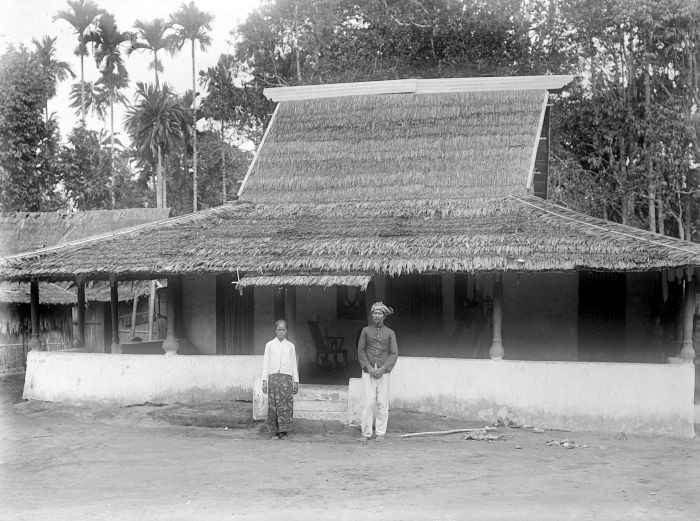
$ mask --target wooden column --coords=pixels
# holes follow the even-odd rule
[[[156,280],[151,280],[149,287],[148,312],[148,341],[153,341],[153,327],[155,316],[156,283]]]
[[[493,289],[493,307],[492,311],[493,321],[493,334],[492,345],[489,351],[490,359],[497,360],[502,360],[504,355],[504,350],[502,342],[502,316],[503,294],[502,274],[498,273],[495,275],[495,279]]]
[[[84,348],[85,342],[85,313],[86,309],[85,294],[85,282],[81,277],[77,282],[77,326],[76,335],[74,341],[74,347],[80,349]]]
[[[288,337],[291,342],[295,343],[299,342],[296,336],[297,325],[296,327],[296,287],[291,286],[286,288],[285,295],[285,308],[288,331]]]
[[[38,280],[32,279],[30,283],[30,308],[31,330],[31,335],[29,343],[29,349],[33,351],[37,351],[41,350],[41,346],[39,328],[39,291]]]
[[[442,294],[443,322],[444,326],[443,331],[446,336],[451,337],[455,328],[455,275],[451,273],[442,274]]]
[[[118,329],[119,325],[119,314],[118,283],[115,277],[110,276],[110,301],[112,342],[110,348],[110,353],[120,353],[120,341]]]
[[[176,334],[177,285],[176,279],[175,275],[168,278],[167,295],[167,333],[162,345],[165,355],[171,356],[176,355],[180,346]]]
[[[375,301],[380,301],[385,302],[386,296],[386,276],[382,275],[378,275],[374,278],[375,284]],[[370,302],[370,309],[371,305],[375,302]]]
[[[693,345],[694,313],[695,315],[695,283],[692,270],[688,270],[686,274],[684,298],[684,323],[682,348],[680,352],[680,358],[684,361],[692,363],[695,357],[695,353]]]
[[[135,336],[135,332],[137,315],[138,305],[139,298],[137,294],[134,294],[133,297],[132,307],[131,324],[130,333],[130,337],[129,341],[133,343]]]

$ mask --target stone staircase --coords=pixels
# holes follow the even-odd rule
[[[298,418],[316,420],[348,422],[348,385],[323,385],[301,384],[298,392],[294,399],[294,417]]]
[[[328,421],[338,421],[346,424],[350,421],[348,410],[348,385],[328,385],[300,384],[298,393],[294,397],[294,418]],[[256,421],[265,419],[267,414],[267,396],[262,393],[261,381],[259,377],[255,383],[253,397],[253,417]]]

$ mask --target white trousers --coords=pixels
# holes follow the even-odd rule
[[[364,401],[361,419],[362,435],[371,438],[374,424],[376,435],[381,436],[386,434],[389,412],[389,384],[390,376],[387,372],[379,378],[373,378],[367,373],[363,372],[362,377]],[[375,412],[376,414],[376,423],[375,420]]]

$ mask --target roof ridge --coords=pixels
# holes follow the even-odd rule
[[[539,75],[533,76],[471,77],[427,79],[408,79],[343,83],[265,88],[263,94],[274,102],[305,100],[334,97],[365,95],[398,94],[422,94],[506,90],[538,90],[542,89],[557,91],[563,88],[574,79],[574,75]]]

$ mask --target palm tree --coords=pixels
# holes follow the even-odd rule
[[[84,57],[88,54],[86,45],[84,39],[85,33],[99,15],[105,12],[100,8],[91,0],[68,0],[69,10],[63,10],[58,12],[53,18],[53,20],[63,19],[72,25],[78,37],[78,46],[76,49],[76,55],[80,56],[81,72],[81,86],[84,85]],[[82,124],[85,125],[85,110],[84,91],[81,91],[81,114]]]
[[[138,20],[133,24],[139,39],[132,44],[129,53],[139,49],[145,49],[153,53],[153,61],[151,65],[155,72],[155,86],[159,89],[159,81],[158,72],[163,70],[162,64],[158,59],[157,51],[165,50],[171,53],[175,50],[177,43],[177,37],[173,34],[165,34],[172,29],[172,25],[170,22],[166,23],[163,19],[159,18],[149,22]]]
[[[83,84],[79,83],[75,83],[72,85],[69,97],[70,101],[69,107],[76,109],[76,116],[82,113],[82,107],[85,106],[85,112],[97,117],[102,121],[106,129],[107,123],[109,103],[109,93],[99,81],[95,83],[88,81]],[[128,100],[121,92],[117,92],[115,100],[120,103],[126,104]]]
[[[42,40],[33,39],[32,41],[35,46],[35,54],[40,64],[44,74],[44,81],[46,94],[45,109],[45,118],[48,123],[49,119],[48,108],[48,100],[55,96],[58,82],[66,80],[69,75],[74,78],[75,76],[68,62],[57,60],[55,43],[57,39],[56,37],[44,36]]]
[[[189,5],[181,4],[180,10],[170,16],[171,23],[175,26],[176,33],[178,38],[178,47],[181,48],[188,39],[191,43],[192,71],[192,90],[195,95],[196,101],[195,68],[195,42],[198,41],[200,45],[200,50],[205,51],[211,44],[211,39],[208,33],[212,29],[211,24],[214,19],[214,15],[199,10],[192,0]],[[193,131],[193,209],[195,213],[198,208],[197,163],[197,147],[196,122]],[[194,108],[196,111],[196,103]]]
[[[156,166],[156,199],[158,208],[163,208],[167,206],[166,183],[162,168],[163,157],[174,148],[183,145],[185,136],[184,123],[187,116],[186,111],[167,84],[159,88],[151,84],[147,84],[137,83],[136,103],[128,109],[125,119],[125,126],[142,159],[150,162]]]
[[[114,16],[109,13],[105,13],[99,18],[97,30],[91,32],[84,36],[84,42],[91,42],[95,44],[94,54],[97,66],[101,68],[101,77],[99,81],[109,93],[110,117],[110,129],[113,137],[114,133],[114,103],[117,99],[119,90],[128,86],[128,76],[121,52],[121,46],[133,40],[133,35],[128,32],[122,32],[118,30]],[[114,179],[112,177],[110,189],[113,209],[116,202],[114,191]],[[112,160],[112,153],[110,149],[110,167]],[[113,140],[111,148],[115,147]]]

